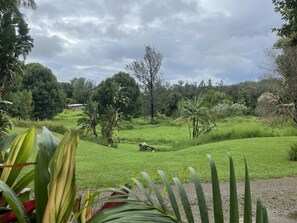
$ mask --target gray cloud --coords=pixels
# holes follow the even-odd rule
[[[143,58],[145,45],[152,45],[163,55],[164,59],[161,70],[165,81],[174,82],[180,79],[197,82],[211,78],[214,83],[221,80],[231,83],[257,78],[261,72],[258,66],[263,57],[263,50],[272,45],[276,38],[275,34],[271,33],[271,28],[278,27],[281,23],[279,16],[274,12],[272,3],[268,1],[248,0],[149,0],[145,1],[127,0],[123,3],[117,0],[62,1],[52,0],[36,0],[39,8],[35,11],[25,10],[31,30],[31,34],[35,40],[35,48],[29,57],[29,61],[37,61],[52,69],[60,81],[68,81],[74,77],[83,76],[98,83],[105,78],[125,69],[125,65],[135,59]]]

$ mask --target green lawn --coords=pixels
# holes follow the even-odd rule
[[[122,183],[125,180],[137,175],[141,171],[145,171],[151,174],[158,169],[164,170],[168,177],[178,176],[185,181],[189,177],[185,174],[184,169],[189,166],[194,167],[199,173],[200,177],[204,180],[210,180],[209,169],[209,164],[206,158],[206,154],[212,155],[216,162],[221,180],[227,180],[229,175],[228,168],[228,160],[227,151],[233,156],[237,172],[238,179],[243,179],[244,164],[243,155],[247,160],[251,178],[276,178],[284,176],[288,176],[297,175],[297,162],[291,162],[286,159],[286,153],[292,143],[297,141],[297,137],[275,137],[271,138],[261,138],[234,140],[215,143],[187,148],[179,151],[161,152],[139,152],[137,145],[129,144],[120,144],[119,149],[112,149],[84,141],[80,142],[77,152],[77,180],[79,187],[89,187],[112,186]]]
[[[188,172],[184,170],[189,166],[194,167],[204,181],[210,180],[210,172],[206,154],[210,154],[214,159],[217,165],[219,174],[221,180],[227,180],[229,175],[228,162],[228,152],[232,155],[234,160],[238,179],[243,179],[244,165],[243,156],[247,159],[251,178],[275,178],[285,176],[297,175],[297,162],[287,161],[286,156],[287,152],[292,144],[297,142],[296,129],[290,127],[272,128],[256,119],[252,117],[246,117],[240,118],[236,117],[218,122],[217,129],[215,130],[204,139],[200,137],[199,141],[188,140],[188,130],[186,125],[180,126],[158,125],[145,125],[138,120],[132,123],[134,129],[121,131],[117,134],[122,140],[119,144],[117,149],[105,147],[98,144],[82,140],[81,139],[77,151],[76,161],[77,171],[77,183],[80,188],[85,188],[90,187],[94,188],[112,186],[123,183],[132,177],[139,176],[140,171],[145,171],[152,175],[158,169],[163,170],[169,178],[177,176],[185,182],[189,179]],[[54,119],[54,123],[64,124],[68,127],[75,127],[79,112],[70,112],[61,114]],[[161,148],[162,152],[138,152],[138,143],[143,141],[155,145]],[[24,132],[26,129],[14,127],[12,132]],[[59,137],[62,135],[55,134]],[[174,148],[177,143],[178,147]]]

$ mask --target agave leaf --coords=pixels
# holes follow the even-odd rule
[[[35,130],[36,129],[32,128],[25,133],[21,135],[16,138],[11,146],[10,152],[8,157],[5,163],[5,165],[12,165],[18,163],[25,163],[28,159],[32,152],[35,139]],[[0,179],[13,189],[18,176],[22,169],[23,168],[4,168]]]
[[[247,163],[245,158],[244,157],[245,167],[245,188],[244,205],[244,223],[252,223],[252,212],[251,195],[250,184],[248,168]]]
[[[58,146],[50,163],[50,174],[49,193],[48,202],[44,214],[42,223],[63,222],[68,222],[70,216],[74,201],[75,195],[75,150],[77,146],[78,142],[78,132],[69,130],[64,136],[62,140]]]
[[[192,212],[190,203],[184,188],[182,184],[178,178],[173,178],[174,181],[177,187],[178,192],[183,206],[184,211],[185,211],[186,216],[189,223],[194,223],[194,218]]]
[[[178,221],[181,221],[181,218],[178,205],[176,199],[176,198],[173,191],[171,186],[164,172],[160,170],[158,170],[159,175],[160,175],[164,185],[165,185],[168,196],[169,199],[173,210],[176,217]]]
[[[238,202],[237,193],[236,182],[234,166],[233,160],[230,154],[227,155],[229,155],[230,171],[230,223],[239,223]]]
[[[215,163],[214,161],[210,155],[207,155],[210,163],[211,170],[212,184],[213,202],[214,210],[214,214],[215,222],[218,223],[222,223],[224,222],[222,206],[221,199],[220,188],[218,176]]]
[[[18,222],[22,223],[26,223],[26,213],[24,208],[21,202],[18,198],[14,191],[5,183],[2,181],[0,181],[0,189],[2,192],[2,194],[7,202],[8,203],[15,214],[18,220]],[[0,218],[0,223],[1,221],[1,216]]]
[[[38,163],[35,167],[35,178],[34,183],[35,191],[36,213],[37,222],[42,222],[42,218],[45,210],[48,199],[48,185],[50,181],[49,164],[59,143],[59,140],[55,137],[53,135],[47,128],[43,127],[42,132],[38,135],[37,139],[38,153],[36,157],[36,162]]]
[[[166,211],[166,207],[164,203],[164,201],[158,189],[155,184],[150,177],[146,172],[141,172],[142,176],[143,175],[150,185],[156,196],[159,202],[160,206],[161,206],[163,211],[165,212]]]
[[[209,223],[208,209],[206,203],[206,201],[201,183],[199,178],[194,168],[190,167],[189,166],[189,170],[192,176],[195,187],[197,199],[198,200],[198,204],[200,213],[201,222],[204,223]]]

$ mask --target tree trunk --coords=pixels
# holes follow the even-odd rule
[[[93,134],[97,139],[98,136],[96,130],[96,125],[92,124],[91,127],[91,131],[92,129]]]
[[[154,99],[153,88],[153,84],[151,81],[150,85],[149,89],[150,87],[150,109],[151,121],[153,121],[154,117]]]
[[[294,106],[294,110],[292,116],[292,118],[295,124],[297,124],[297,99],[296,96],[293,100]]]

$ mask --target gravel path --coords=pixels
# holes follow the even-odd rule
[[[260,198],[267,208],[269,216],[270,223],[297,223],[297,176],[295,177],[288,177],[276,179],[271,179],[255,180],[250,182],[251,184],[252,199],[254,203],[252,208],[255,209],[255,202],[257,197],[261,197]],[[221,183],[221,192],[222,200],[224,207],[226,222],[228,222],[229,196],[229,183]],[[192,184],[187,184],[189,185],[185,185],[187,193],[191,202],[193,205],[193,209],[197,209],[196,205],[197,205],[195,192]],[[238,182],[237,187],[240,209],[242,212],[243,208],[244,182]],[[202,184],[209,205],[207,206],[211,207],[211,200],[212,196],[210,183]],[[197,222],[199,222],[199,216],[196,216]]]

